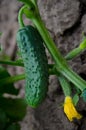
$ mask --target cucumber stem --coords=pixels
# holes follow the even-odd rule
[[[22,18],[23,14],[23,11],[25,7],[24,5],[19,11],[18,18],[18,20],[20,27],[21,28],[25,26]]]

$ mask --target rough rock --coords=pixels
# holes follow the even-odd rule
[[[81,27],[83,32],[86,33],[86,13],[82,18],[81,23]]]
[[[38,3],[41,14],[42,17],[45,22],[46,25],[48,29],[52,31],[56,34],[58,33],[62,34],[65,30],[73,26],[78,19],[79,17],[79,5],[80,5],[78,0],[52,0],[54,1],[50,0],[39,0]]]

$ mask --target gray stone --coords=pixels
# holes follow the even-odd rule
[[[79,17],[79,5],[80,5],[78,0],[52,0],[54,1],[50,0],[38,0],[39,10],[40,8],[41,15],[43,19],[44,20],[47,27],[49,29],[55,33],[55,34],[60,33],[62,34],[65,30],[73,26],[76,22]]]
[[[81,24],[82,32],[85,32],[86,34],[86,14],[82,17]]]

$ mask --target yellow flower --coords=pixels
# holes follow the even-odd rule
[[[74,118],[79,119],[83,118],[81,117],[83,116],[79,114],[76,110],[73,104],[72,98],[69,96],[68,95],[65,99],[64,106],[64,112],[70,121],[73,121]]]

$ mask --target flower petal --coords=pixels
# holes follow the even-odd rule
[[[81,117],[83,116],[79,114],[75,108],[73,104],[72,98],[69,96],[68,95],[65,99],[64,106],[64,112],[70,121],[73,121],[74,118],[79,119],[83,118]]]

